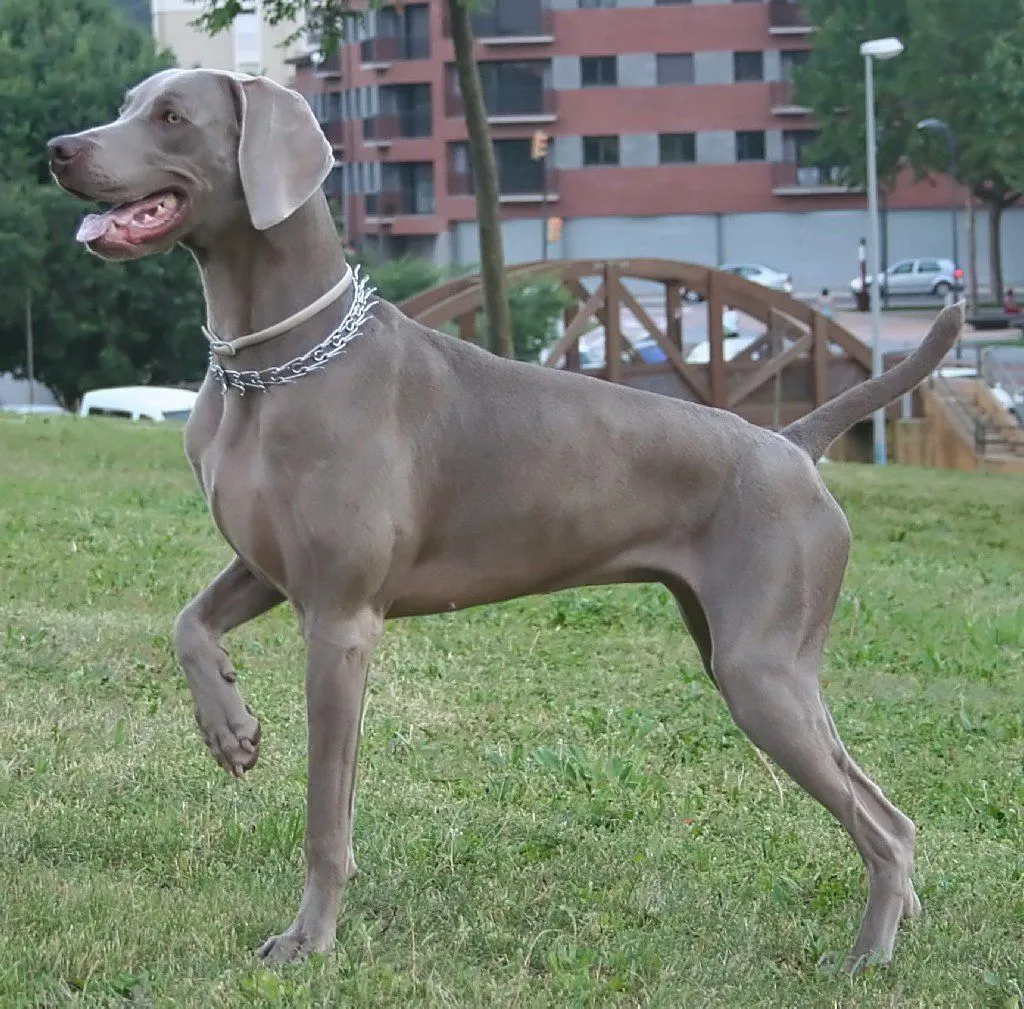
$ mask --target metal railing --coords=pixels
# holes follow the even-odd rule
[[[553,35],[553,12],[536,0],[496,0],[494,7],[472,16],[471,21],[474,36],[480,41],[509,38],[544,39]],[[444,36],[451,37],[451,28],[446,5],[443,23]]]
[[[399,188],[365,195],[365,208],[367,217],[374,218],[390,218],[401,215],[433,213],[432,199],[426,202],[427,206],[420,207],[425,201],[417,198],[417,194],[414,190]]]
[[[485,106],[489,117],[544,116],[554,115],[556,108],[556,92],[539,84],[535,86],[503,87],[485,84],[484,89]],[[465,109],[465,104],[462,95],[449,90],[445,96],[445,110],[447,116],[463,116]]]
[[[397,138],[428,138],[432,132],[432,119],[430,107],[423,108],[392,114],[381,114],[363,119],[363,136],[366,141],[382,141]]]
[[[991,453],[1024,455],[1024,439],[1019,424],[996,422],[984,415],[974,404],[964,400],[950,380],[936,371],[928,380],[929,387],[938,394],[950,409],[950,414],[963,433],[973,439],[975,450],[979,456],[985,457]]]
[[[773,29],[796,30],[809,30],[811,26],[810,21],[801,3],[790,0],[769,0],[769,26]]]
[[[780,162],[772,164],[772,188],[817,189],[825,187],[844,189],[848,187],[848,173],[846,167],[834,165],[800,165],[794,162]]]
[[[795,86],[793,81],[789,80],[769,82],[769,100],[772,108],[785,108],[803,110],[807,107],[795,101]]]
[[[363,65],[394,62],[404,60],[425,59],[430,57],[430,38],[426,35],[406,35],[402,36],[381,36],[365,40],[360,43],[360,60]]]
[[[501,196],[542,196],[544,187],[544,175],[539,164],[532,163],[525,165],[498,166],[499,190]],[[448,173],[448,194],[455,196],[476,194],[471,172],[451,169]],[[558,171],[549,167],[546,173],[547,194],[556,194],[558,187]]]

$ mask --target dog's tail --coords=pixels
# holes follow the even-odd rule
[[[877,377],[857,385],[831,400],[782,430],[784,437],[808,453],[815,462],[822,456],[830,444],[852,426],[914,388],[928,376],[941,362],[960,336],[964,320],[964,301],[945,308],[938,316],[920,346],[897,366]]]

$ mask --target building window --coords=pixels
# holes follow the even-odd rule
[[[617,86],[617,58],[613,56],[588,56],[581,58],[581,82],[583,87]]]
[[[764,161],[766,156],[765,131],[737,131],[736,136],[736,160],[740,162],[751,162]]]
[[[616,0],[578,0],[578,7],[581,9],[606,8],[612,8],[616,6]]]
[[[734,82],[760,82],[764,80],[764,52],[734,52]]]
[[[381,195],[377,206],[372,212],[385,215],[398,214],[433,214],[435,209],[433,162],[388,162],[381,165]]]
[[[657,85],[691,85],[695,82],[694,69],[694,57],[692,53],[682,53],[678,54],[657,54],[656,59]]]
[[[527,138],[496,139],[493,144],[497,168],[500,194],[516,196],[541,194],[544,189],[544,169],[541,163],[533,160],[531,156],[531,140]],[[464,142],[448,144],[449,195],[473,195],[475,190],[468,152],[468,145]]]
[[[591,136],[583,137],[583,166],[611,166],[619,164],[619,136],[607,135],[609,136]]]
[[[478,63],[486,110],[490,116],[542,115],[550,113],[553,107],[551,89],[551,60],[531,60],[513,61],[498,60]],[[446,111],[449,116],[465,115],[457,69],[454,64],[448,64],[447,69]]]
[[[784,50],[780,52],[781,75],[782,80],[787,81],[793,81],[794,77],[794,72],[807,63],[810,57],[810,50]]]
[[[695,142],[695,133],[661,133],[659,137],[659,159],[661,164],[694,163],[696,159]]]
[[[690,4],[693,0],[655,0],[655,6],[662,6],[679,5]]]

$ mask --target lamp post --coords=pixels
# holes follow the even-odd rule
[[[880,334],[881,313],[879,283],[880,230],[878,209],[877,144],[874,89],[874,60],[891,60],[903,52],[903,45],[898,38],[890,37],[865,42],[859,48],[865,62],[866,99],[866,136],[868,179],[869,247],[871,277],[870,294],[872,340],[872,377],[880,376],[882,369]],[[883,407],[873,414],[873,443],[875,464],[886,465],[887,459],[885,412]]]

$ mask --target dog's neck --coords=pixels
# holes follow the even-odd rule
[[[207,326],[221,340],[232,340],[276,324],[307,307],[336,285],[346,271],[342,244],[325,198],[318,193],[282,223],[260,233],[246,221],[229,228],[208,243],[191,249],[200,269],[207,308]],[[339,322],[352,298],[348,291],[340,299],[309,320],[261,344],[243,350],[227,360],[231,367],[244,370],[265,368],[282,363],[306,351],[325,337]]]

